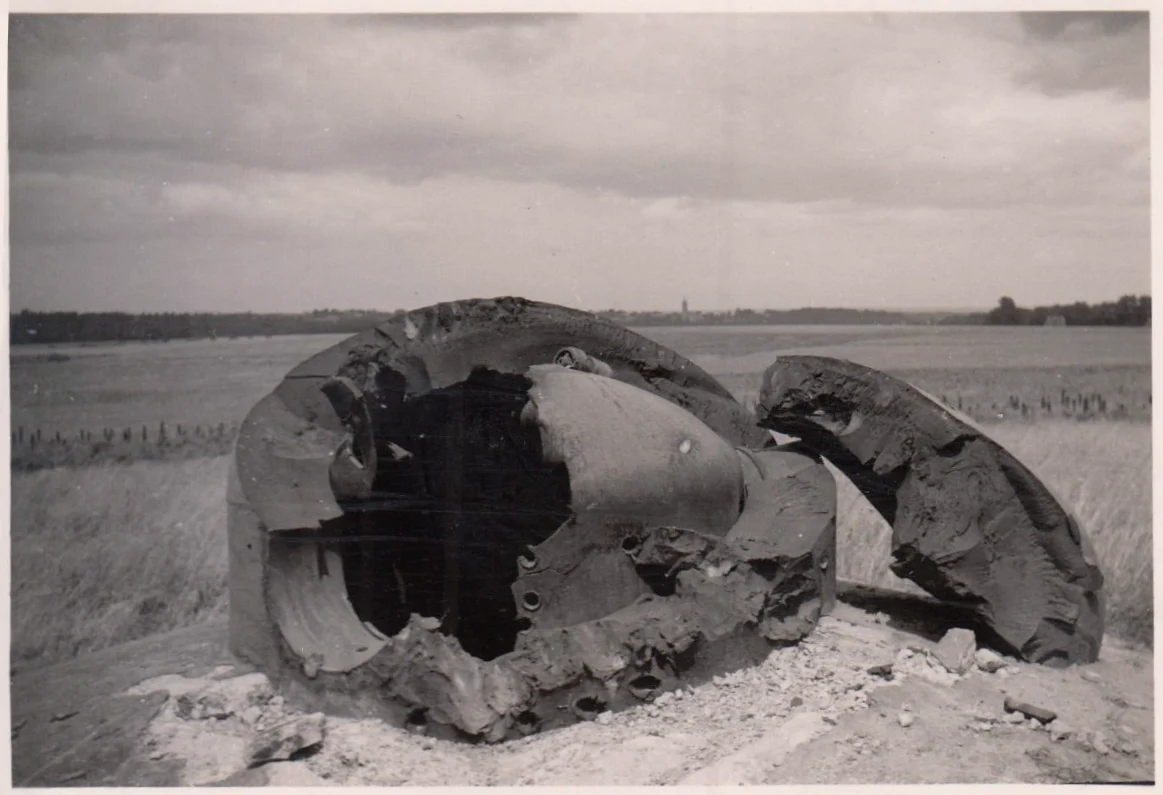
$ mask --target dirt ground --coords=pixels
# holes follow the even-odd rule
[[[458,744],[416,735],[372,721],[297,716],[269,687],[265,677],[231,659],[224,647],[225,626],[217,623],[118,647],[59,665],[18,674],[12,681],[14,785],[429,785],[688,784],[1048,783],[1152,781],[1154,777],[1154,707],[1152,655],[1107,639],[1099,663],[1060,671],[1006,660],[1003,669],[990,673],[975,667],[961,676],[950,673],[931,655],[936,639],[901,630],[886,616],[841,603],[803,644],[774,651],[763,664],[658,698],[654,703],[568,728],[494,746]],[[248,742],[259,732],[297,718],[322,726],[322,741],[286,760],[246,769]],[[1058,713],[1048,725],[1004,708],[1006,697]]]

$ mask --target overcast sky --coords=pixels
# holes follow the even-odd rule
[[[991,307],[1003,293],[1025,306],[1150,292],[1148,34],[1146,14],[850,14],[347,17],[67,16],[10,18],[11,303],[14,310],[299,311],[325,307],[395,309],[457,298],[513,294],[586,308],[676,309],[685,296],[694,309],[806,307]]]

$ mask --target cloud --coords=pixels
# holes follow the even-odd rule
[[[567,261],[570,294],[601,304],[626,294],[648,303],[669,266],[700,275],[711,261],[727,269],[699,282],[724,301],[743,301],[733,283],[768,284],[761,269],[782,262],[788,286],[806,278],[795,270],[810,259],[809,234],[828,239],[859,233],[880,266],[909,270],[925,252],[865,226],[872,219],[942,250],[968,244],[953,217],[984,234],[988,218],[1028,219],[1031,230],[1065,239],[1048,218],[1101,217],[1128,252],[1143,252],[1149,191],[1146,16],[940,14],[244,16],[13,16],[10,43],[10,122],[14,296],[36,279],[16,272],[50,260],[65,268],[80,246],[93,245],[92,263],[145,257],[137,244],[170,261],[214,255],[267,274],[238,252],[273,251],[308,277],[304,251],[342,250],[351,262],[369,266],[367,251],[392,250],[402,263],[440,262],[455,284],[467,284],[484,267],[496,284],[533,288],[516,270]],[[650,264],[642,280],[627,273],[622,260]],[[855,261],[846,248],[825,254],[829,260]],[[1063,261],[1082,261],[1046,243]],[[962,276],[943,274],[945,290]],[[852,284],[868,277],[848,270]]]
[[[172,158],[284,170],[360,169],[402,182],[461,172],[520,180],[553,180],[585,190],[611,190],[633,196],[707,195],[715,197],[973,202],[1022,201],[1028,180],[1014,170],[1052,170],[1083,153],[1097,179],[1126,177],[1110,168],[1146,139],[1147,107],[1112,95],[1052,97],[1033,89],[1047,81],[1044,62],[1036,79],[1018,45],[969,26],[905,15],[872,23],[857,14],[837,20],[807,15],[767,15],[758,17],[587,17],[528,24],[419,24],[412,20],[365,26],[350,20],[279,18],[266,22],[217,18],[155,25],[136,18],[125,32],[106,20],[76,22],[77,30],[33,29],[13,42],[13,62],[45,61],[35,87],[25,66],[13,97],[12,136],[18,150],[65,153],[161,152]],[[991,167],[1011,170],[1009,180],[964,182],[964,178]],[[1069,192],[1090,192],[1092,181],[1078,179]],[[68,49],[78,37],[89,43],[79,52]],[[1062,53],[1046,52],[1046,64]]]
[[[1149,95],[1149,18],[1145,12],[1082,13],[1053,12],[1049,13],[1027,13],[1020,16],[1023,29],[1033,43],[1016,74],[1017,81],[1053,97],[1081,92],[1113,91],[1131,99],[1146,99]]]

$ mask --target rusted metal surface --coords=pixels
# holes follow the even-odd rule
[[[665,690],[758,661],[776,644],[805,636],[835,598],[835,490],[822,461],[800,448],[779,448],[722,386],[690,361],[625,329],[573,310],[514,299],[444,304],[413,312],[334,347],[299,366],[251,412],[241,430],[229,494],[231,561],[231,646],[237,654],[261,666],[291,697],[331,711],[380,717],[413,730],[464,739],[503,740],[638,704]]]
[[[1102,642],[1104,618],[1103,578],[1088,538],[1073,515],[1027,468],[979,429],[964,422],[940,404],[902,381],[850,362],[820,357],[781,356],[765,373],[758,412],[762,426],[797,436],[846,474],[893,527],[893,571],[941,598],[973,603],[997,644],[1031,661],[1057,665],[1096,661]]]
[[[782,357],[765,373],[758,419],[695,364],[635,334],[581,312],[517,299],[447,303],[409,313],[305,361],[253,410],[242,427],[229,492],[232,650],[267,671],[282,690],[314,709],[381,718],[411,730],[459,739],[501,741],[647,702],[663,691],[757,662],[775,645],[802,639],[836,600],[836,491],[821,455],[842,470],[894,527],[894,570],[942,599],[971,606],[1000,647],[1050,665],[1095,659],[1102,637],[1102,578],[1084,533],[1041,483],[998,445],[907,384],[850,363],[810,357]],[[798,443],[776,446],[764,428],[795,435]]]

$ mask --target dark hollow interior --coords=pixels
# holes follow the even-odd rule
[[[407,397],[403,375],[387,369],[379,371],[369,398],[378,461],[372,497],[342,504],[346,516],[340,521],[345,575],[349,597],[357,615],[389,637],[404,627],[411,613],[441,619],[443,631],[456,636],[466,651],[486,661],[512,650],[521,626],[510,587],[518,574],[518,557],[527,547],[545,541],[570,515],[570,483],[565,465],[544,462],[538,428],[522,426],[521,416],[532,383],[525,376],[478,368],[463,383]]]

